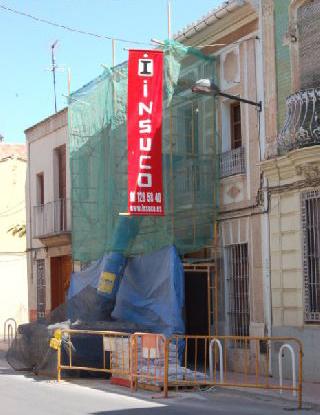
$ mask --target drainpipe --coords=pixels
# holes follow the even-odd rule
[[[271,282],[270,259],[270,238],[269,201],[268,180],[264,175],[263,179],[264,197],[264,212],[262,216],[262,241],[261,239],[263,258],[263,293],[264,315],[266,330],[266,337],[272,337],[272,316],[271,293]],[[263,45],[264,41],[263,20],[262,2],[259,3],[259,37],[257,67],[261,88],[259,92],[259,99],[263,102],[265,102],[264,97],[264,86],[265,84],[263,63],[264,59],[264,52]],[[265,138],[266,134],[265,129],[265,105],[260,120],[260,161],[264,160],[265,150]],[[269,375],[272,376],[272,368],[271,361],[272,351],[270,347],[269,355],[268,370]]]
[[[266,333],[268,337],[272,337],[272,317],[271,282],[270,257],[270,230],[269,207],[268,180],[264,177],[264,188],[267,189],[264,193],[264,212],[262,220],[263,224],[262,238],[264,256],[263,261],[263,278],[264,308],[264,312],[266,328]],[[270,376],[272,375],[271,358],[272,351],[270,348],[269,354],[268,371]]]
[[[29,217],[29,227],[28,238],[27,257],[27,273],[29,269],[30,275],[30,281],[32,281],[32,288],[33,286],[34,281],[33,274],[33,261],[32,238],[32,220],[31,203],[31,199],[30,190],[31,184],[30,161],[30,142],[28,139],[28,154],[27,163],[28,179],[27,188],[28,200],[26,197],[26,203],[28,203]],[[28,283],[28,312],[30,312],[30,305],[29,280]],[[28,264],[29,262],[29,266],[28,268]]]

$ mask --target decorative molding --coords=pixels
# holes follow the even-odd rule
[[[241,191],[237,186],[234,185],[230,187],[226,193],[230,198],[235,199],[239,195]]]
[[[265,0],[262,5],[262,12],[264,16],[268,15],[272,15],[274,11],[274,7],[273,0]]]
[[[297,168],[295,168],[297,176],[304,176],[305,179],[307,183],[313,182],[315,180],[320,178],[320,167],[319,163],[306,163],[295,167]]]

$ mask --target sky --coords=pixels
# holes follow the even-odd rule
[[[107,39],[101,39],[64,30],[4,10],[0,7],[0,133],[7,143],[25,143],[24,130],[54,113],[54,100],[52,74],[50,70],[51,62],[51,45],[58,40],[55,56],[57,65],[61,67],[56,74],[57,105],[59,110],[65,106],[68,87],[67,77],[68,67],[71,72],[71,91],[75,91],[103,72],[102,64],[112,66],[112,42]],[[167,0],[0,0],[0,6],[4,6],[44,19],[67,26],[85,31],[108,36],[146,43],[145,45],[138,45],[116,41],[116,64],[126,60],[128,51],[123,48],[150,48],[150,38],[167,39]],[[172,14],[171,24],[173,33],[176,33],[185,26],[195,21],[222,3],[222,0],[171,0]]]

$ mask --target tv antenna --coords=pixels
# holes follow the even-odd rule
[[[65,70],[66,69],[62,66],[60,66],[56,65],[55,54],[56,48],[58,44],[58,40],[57,40],[50,46],[51,50],[51,67],[46,70],[50,70],[48,71],[52,72],[53,77],[53,81],[54,101],[54,105],[55,113],[57,113],[57,104],[56,85],[56,71],[60,71],[64,72]]]

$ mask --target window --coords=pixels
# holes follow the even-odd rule
[[[188,104],[183,106],[178,109],[178,133],[181,137],[181,141],[184,140],[184,147],[183,151],[188,155],[198,154],[199,150],[198,139],[198,109],[197,105],[193,103]]]
[[[319,59],[320,45],[320,33],[319,29],[320,9],[320,0],[308,0],[298,9],[297,14],[298,39],[299,47],[300,84],[302,89],[319,87],[320,83],[320,63]]]
[[[66,199],[66,145],[62,145],[56,149],[57,154],[58,166],[58,191],[59,199]]]
[[[230,105],[230,119],[231,127],[230,125],[231,133],[231,149],[236,149],[242,146],[241,125],[241,110],[240,103],[235,103]]]
[[[302,194],[302,224],[304,232],[304,285],[305,307],[305,321],[311,323],[320,323],[320,191],[310,191]]]
[[[228,308],[229,320],[230,334],[234,336],[249,336],[250,311],[249,304],[249,283],[248,260],[248,244],[237,244],[226,247],[226,261],[228,293],[229,295]]]
[[[37,204],[40,205],[44,205],[44,175],[43,173],[39,173],[38,175],[37,173],[37,180],[36,178],[37,184]]]

